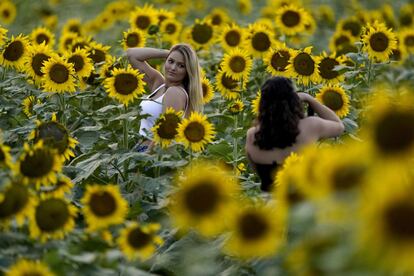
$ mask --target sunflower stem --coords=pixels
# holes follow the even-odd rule
[[[368,59],[368,70],[367,83],[368,87],[370,86],[371,76],[372,64],[372,60],[370,59]]]
[[[123,121],[123,146],[126,151],[128,151],[128,123],[127,118],[124,118]],[[124,162],[124,173],[125,177],[122,178],[126,179],[128,175],[128,173],[129,161],[127,160],[125,161]],[[126,105],[124,105],[124,114],[127,114],[128,109]]]
[[[65,98],[63,94],[59,93],[57,93],[58,97],[59,105],[61,114],[60,119],[60,123],[61,121],[62,125],[66,126],[65,108]]]
[[[238,148],[237,145],[237,137],[233,137],[233,163],[234,171],[236,171],[237,167]],[[237,134],[238,122],[238,117],[237,113],[234,117],[234,130]]]

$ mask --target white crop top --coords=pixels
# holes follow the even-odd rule
[[[151,129],[154,125],[157,118],[161,115],[163,107],[162,103],[165,93],[156,99],[151,101],[151,96],[155,95],[161,88],[165,86],[165,82],[157,88],[145,99],[141,101],[140,105],[142,110],[142,114],[147,114],[151,116],[141,119],[140,125],[139,134],[145,137],[149,138],[152,136]],[[184,113],[185,114],[187,110],[188,106],[188,94],[184,91],[187,98]]]

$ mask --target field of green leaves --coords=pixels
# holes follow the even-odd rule
[[[223,1],[156,0],[152,1],[110,0],[0,0],[0,275],[270,275],[411,275],[414,271],[414,61],[414,3],[410,1],[239,0]],[[258,114],[261,84],[271,76],[284,76],[293,79],[298,91],[309,93],[336,113],[345,124],[345,132],[338,138],[321,141],[289,156],[276,174],[272,192],[260,191],[260,180],[249,165],[244,150],[246,133]],[[196,51],[201,65],[204,111],[184,118],[173,110],[167,110],[152,129],[155,146],[148,152],[135,151],[144,139],[139,133],[141,119],[149,116],[141,112],[140,103],[150,92],[141,73],[129,64],[125,52],[130,47],[151,47],[168,49],[176,43],[189,43]],[[149,64],[162,71],[164,60],[154,59]]]

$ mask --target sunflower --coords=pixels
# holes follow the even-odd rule
[[[156,247],[163,244],[163,239],[155,233],[160,230],[160,225],[155,223],[145,224],[147,225],[141,225],[136,222],[134,222],[127,227],[121,230],[120,235],[118,239],[118,243],[121,250],[130,260],[139,259],[145,260],[149,258],[153,255],[156,250]]]
[[[88,226],[86,231],[91,232],[108,227],[111,225],[119,224],[123,223],[128,211],[128,202],[123,198],[117,185],[88,185],[81,202],[84,206],[84,213],[86,222]]]
[[[174,139],[176,139],[178,132],[177,130],[178,126],[181,122],[183,115],[183,111],[176,112],[172,107],[168,107],[166,111],[162,114],[160,116],[156,121],[153,128],[151,130],[154,135],[154,142],[161,145],[161,147],[165,148],[169,146]]]
[[[49,46],[52,50],[55,43],[55,37],[53,33],[48,29],[44,27],[38,27],[31,31],[30,38],[33,45],[40,45],[43,43],[48,46]]]
[[[220,27],[230,22],[230,18],[226,10],[222,8],[214,8],[206,17],[207,20],[211,20],[210,21],[213,26]]]
[[[108,78],[113,76],[112,70],[116,68],[117,69],[122,69],[121,58],[117,58],[111,55],[109,55],[106,62],[104,63],[100,69],[100,77],[104,79]]]
[[[34,81],[37,86],[40,86],[44,74],[42,70],[46,61],[47,61],[52,57],[56,57],[57,55],[51,48],[43,43],[44,44],[38,45],[28,46],[27,50],[28,54],[25,57],[24,61],[26,65],[25,67],[25,71]]]
[[[259,105],[261,97],[261,91],[259,90],[256,95],[256,97],[252,100],[251,105],[251,110],[253,114],[253,115],[258,116],[259,114]]]
[[[27,50],[29,43],[29,38],[21,34],[15,38],[12,36],[11,40],[4,45],[0,54],[0,64],[8,68],[12,67],[20,71],[24,70],[24,62],[28,51]]]
[[[76,75],[80,78],[86,77],[90,76],[94,69],[92,60],[88,55],[88,54],[87,50],[78,48],[74,51],[66,51],[64,56],[67,61],[73,65]]]
[[[59,39],[59,52],[63,53],[71,49],[70,47],[75,40],[79,37],[76,33],[68,32],[64,33],[62,33]]]
[[[332,54],[328,56],[324,51],[317,59],[318,59],[317,64],[318,62],[319,75],[322,81],[329,84],[336,84],[344,81],[344,75],[337,70],[335,70],[335,66],[343,65],[345,64],[344,59],[344,57],[336,57],[336,53],[332,53]]]
[[[381,61],[388,61],[393,49],[395,49],[397,45],[396,35],[389,29],[386,28],[385,24],[375,21],[372,25],[368,24],[366,32],[362,36],[363,50],[368,53],[369,58]]]
[[[143,75],[136,70],[129,66],[127,69],[120,69],[114,68],[112,71],[113,76],[106,79],[104,85],[105,88],[110,97],[115,98],[126,106],[136,98],[140,96],[144,91],[144,86]]]
[[[300,83],[307,85],[311,82],[316,83],[319,81],[319,71],[317,62],[318,60],[311,55],[312,45],[302,50],[295,51],[294,55],[290,58],[289,63],[286,68],[288,75],[293,78],[297,78]]]
[[[227,169],[222,166],[204,161],[197,161],[190,164],[180,173],[178,173],[175,179],[176,189],[170,196],[168,205],[173,223],[176,226],[185,230],[195,229],[201,234],[205,236],[213,236],[218,234],[226,228],[225,223],[233,213],[236,206],[234,197],[238,195],[239,189],[239,185],[235,176]]]
[[[414,23],[414,18],[412,8],[408,5],[402,5],[400,9],[399,18],[399,24],[402,30],[404,28],[409,29]]]
[[[78,37],[82,37],[84,34],[83,24],[82,24],[80,19],[76,18],[71,18],[67,20],[62,28],[62,33],[66,33],[68,32],[76,34]]]
[[[192,44],[198,48],[203,48],[205,49],[213,43],[215,39],[215,30],[213,26],[209,21],[205,20],[201,21],[197,19],[193,25],[188,29],[188,36],[189,40]]]
[[[246,34],[243,29],[236,24],[234,22],[223,27],[218,38],[218,40],[225,51],[230,51],[230,50],[238,47],[242,47],[242,42],[243,42],[246,35]]]
[[[293,36],[297,34],[301,33],[305,31],[305,27],[310,21],[310,16],[302,7],[291,4],[291,5],[284,6],[280,8],[276,11],[276,16],[275,20],[276,25],[284,35]]]
[[[240,97],[241,90],[245,88],[246,82],[242,82],[243,87],[240,88],[240,81],[235,80],[224,73],[224,71],[219,71],[217,75],[216,76],[216,81],[215,85],[218,91],[227,99],[235,99],[239,97]]]
[[[5,275],[6,276],[23,276],[27,275],[46,276],[54,276],[56,275],[52,272],[51,272],[48,266],[42,262],[38,261],[34,261],[25,259],[20,259],[10,267],[9,268]]]
[[[159,9],[155,12],[157,12],[157,17],[158,21],[157,24],[160,25],[166,20],[175,19],[175,15],[176,16],[174,12],[164,9]]]
[[[378,93],[375,97],[371,104],[372,108],[369,111],[367,121],[365,128],[366,135],[370,138],[370,143],[375,153],[384,159],[389,160],[395,160],[396,162],[412,158],[414,151],[414,126],[413,122],[414,118],[414,98],[407,93],[399,97],[393,98],[383,93]]]
[[[164,40],[170,42],[171,44],[175,44],[175,43],[178,39],[181,33],[183,26],[182,28],[182,23],[177,20],[172,18],[173,19],[167,19],[163,21],[160,25],[160,31]]]
[[[207,121],[207,116],[194,112],[193,112],[188,119],[184,119],[178,126],[178,136],[177,140],[183,143],[186,148],[190,147],[192,151],[198,152],[204,149],[205,145],[209,143],[213,140],[215,133],[213,124]]]
[[[144,31],[147,31],[151,25],[156,25],[157,23],[157,12],[152,6],[148,5],[144,5],[144,7],[138,7],[133,11],[130,14],[129,22],[130,24],[130,28],[134,29],[137,28]]]
[[[2,167],[6,167],[11,168],[13,164],[12,162],[12,158],[10,154],[10,147],[6,145],[4,145],[0,140],[0,168]]]
[[[56,118],[54,113],[50,122],[44,122],[36,121],[36,128],[29,134],[29,139],[34,140],[35,143],[41,140],[49,147],[55,149],[60,156],[62,157],[62,161],[67,160],[75,156],[72,150],[74,149],[78,141],[70,136],[69,132],[66,127],[59,123]]]
[[[210,102],[214,96],[214,91],[211,83],[210,82],[208,78],[204,77],[202,77],[201,84],[202,84],[203,98],[203,104],[206,104]]]
[[[7,37],[7,34],[8,30],[0,26],[0,46],[2,46],[4,44]]]
[[[56,150],[50,148],[43,145],[43,141],[41,140],[34,145],[30,147],[26,142],[24,145],[24,153],[21,155],[17,164],[17,170],[19,174],[22,178],[23,184],[35,184],[37,187],[41,185],[50,185],[56,183],[57,179],[56,174],[61,171],[62,165],[62,160],[57,154]]]
[[[223,59],[220,65],[225,74],[235,80],[243,80],[247,81],[251,70],[253,62],[251,58],[248,54],[247,51],[239,48],[234,48],[224,55]]]
[[[78,48],[83,49],[88,49],[93,40],[91,37],[84,37],[86,36],[80,37],[78,36],[71,41],[71,43],[68,48],[70,51],[74,51]]]
[[[54,185],[46,187],[42,187],[41,190],[42,193],[53,195],[55,197],[64,197],[66,193],[67,194],[70,194],[74,185],[70,178],[62,174],[60,174],[57,181]]]
[[[285,241],[285,220],[286,212],[285,208],[277,208],[277,210],[273,207],[262,204],[258,204],[254,206],[248,204],[240,207],[230,218],[229,226],[230,232],[230,236],[226,242],[225,241],[224,249],[228,254],[245,259],[261,257],[268,257],[275,254]]]
[[[28,187],[16,182],[8,183],[5,188],[1,191],[0,196],[0,226],[4,226],[7,227],[14,218],[18,225],[22,225],[25,220],[29,216],[29,212],[33,207],[34,202]]]
[[[360,208],[355,214],[359,214],[361,223],[357,238],[358,244],[362,250],[368,254],[365,255],[372,258],[384,269],[388,270],[393,275],[397,270],[399,274],[412,274],[414,267],[412,260],[414,252],[414,228],[413,224],[414,216],[414,200],[412,192],[414,180],[412,175],[407,177],[401,170],[394,170],[383,170],[375,174],[370,181],[365,190],[361,193]],[[382,183],[377,183],[379,178]]]
[[[306,197],[301,189],[301,185],[299,183],[300,179],[297,173],[303,162],[303,156],[292,153],[284,160],[282,168],[277,171],[273,185],[274,185],[272,192],[274,198],[283,206],[294,206],[305,201]]]
[[[123,36],[122,45],[124,50],[128,49],[129,48],[140,47],[144,47],[146,43],[146,36],[145,32],[141,31],[142,30],[135,28],[137,29],[129,29],[125,32],[123,32]]]
[[[41,104],[41,101],[34,96],[32,95],[23,99],[22,104],[22,108],[23,112],[27,117],[31,117],[34,113],[33,107],[37,104]]]
[[[42,86],[44,91],[61,93],[64,92],[76,92],[75,73],[74,66],[62,57],[58,56],[54,56],[48,60],[43,63],[41,70],[44,75],[42,81]]]
[[[287,76],[287,72],[286,68],[289,64],[289,59],[293,56],[294,52],[284,44],[280,44],[274,48],[271,48],[269,52],[264,56],[264,62],[266,66],[266,71],[273,75],[274,76]]]
[[[237,114],[243,111],[244,107],[244,103],[241,100],[237,99],[236,99],[228,105],[228,111],[233,114]]]
[[[338,22],[337,27],[338,30],[349,31],[350,33],[353,37],[358,39],[362,31],[363,27],[363,26],[360,20],[359,20],[355,17],[348,17],[350,18],[343,19]]]
[[[91,41],[88,45],[87,47],[88,55],[92,60],[94,64],[105,62],[107,59],[109,54],[108,53],[110,49],[110,46],[106,46],[102,44],[98,43],[94,41]]]
[[[63,239],[66,234],[74,229],[75,223],[75,218],[77,214],[76,207],[72,205],[63,198],[55,197],[51,195],[47,196],[43,195],[35,204],[34,208],[31,209],[31,217],[29,225],[30,235],[33,239],[40,239],[41,243],[51,239]]]
[[[0,4],[0,21],[5,24],[10,24],[14,22],[16,15],[16,8],[15,4],[11,1],[5,0],[7,1],[1,1]]]
[[[399,40],[401,44],[402,50],[403,48],[405,52],[413,54],[414,52],[414,30],[410,29],[404,29],[399,32]]]
[[[250,13],[251,13],[252,9],[252,5],[251,0],[237,0],[237,4],[238,10],[242,13],[240,14],[246,15]]]
[[[58,24],[58,16],[55,14],[49,14],[51,15],[43,16],[42,16],[41,20],[43,25],[47,28],[51,29],[52,30],[56,29],[56,27]]]
[[[261,57],[265,55],[275,44],[274,33],[265,26],[261,24],[253,24],[248,27],[246,38],[244,42],[244,46],[253,56],[257,57]]]
[[[349,112],[349,97],[341,86],[335,85],[329,85],[321,88],[315,98],[324,105],[328,107],[332,110],[341,118],[347,116]]]
[[[337,52],[343,47],[349,45],[353,45],[356,40],[351,34],[349,31],[336,31],[330,39],[329,46],[330,51],[333,52]],[[358,49],[356,49],[356,52],[358,52]]]

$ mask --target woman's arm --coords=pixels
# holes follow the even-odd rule
[[[345,128],[342,122],[335,112],[318,101],[309,94],[300,92],[298,95],[301,100],[308,103],[311,108],[315,111],[319,117],[312,116],[307,119],[308,123],[311,127],[316,132],[315,134],[320,138],[325,138],[338,136],[343,133]]]
[[[161,58],[159,59],[164,59],[168,56],[169,52],[168,50],[152,48],[147,48],[131,48],[127,49],[126,53],[129,61],[133,68],[137,69],[144,74],[144,80],[151,88],[153,90],[164,82],[164,78],[161,73],[156,70],[149,65],[146,61],[150,59]]]

